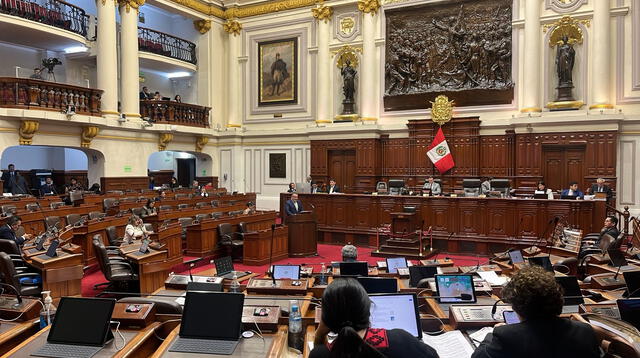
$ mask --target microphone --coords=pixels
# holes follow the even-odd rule
[[[15,308],[19,308],[22,304],[23,301],[21,295],[20,291],[18,290],[12,285],[0,282],[0,286],[3,286],[10,287],[16,294],[17,303],[12,306]]]
[[[614,281],[618,281],[618,276],[620,272],[622,265],[621,263],[618,267],[618,268],[613,278]]]
[[[448,299],[460,299],[464,301],[468,301],[472,300],[472,295],[467,293],[463,293],[458,296],[424,296],[425,300],[426,298],[437,299],[445,298]]]
[[[196,263],[200,262],[203,258],[197,258],[184,262],[184,264],[188,266],[190,281],[194,282],[193,281],[193,277],[191,269],[193,268]]]
[[[272,269],[271,275],[272,279],[272,286],[276,288],[276,282],[272,266],[272,258],[273,244],[276,225],[275,223],[271,225],[271,237],[270,246],[269,261],[269,265]]]
[[[315,205],[313,203],[309,203],[310,206],[314,209],[316,209]]]
[[[497,310],[498,303],[502,302],[505,303],[507,303],[501,299],[499,299],[492,305],[491,314],[492,319]]]

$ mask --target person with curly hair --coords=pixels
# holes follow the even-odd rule
[[[591,326],[587,324],[559,317],[563,306],[563,296],[562,289],[556,282],[553,274],[538,266],[530,266],[518,271],[507,285],[502,289],[502,298],[505,302],[510,303],[513,309],[521,319],[521,323],[506,325],[502,323],[495,326],[492,334],[488,334],[472,356],[472,358],[504,358],[508,357],[529,358],[561,358],[595,358],[600,357],[599,343]]]

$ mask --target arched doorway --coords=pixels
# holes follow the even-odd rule
[[[153,176],[155,185],[160,186],[164,184],[169,184],[172,177],[176,177],[178,184],[184,187],[189,187],[193,180],[197,180],[202,184],[215,181],[214,185],[217,185],[217,181],[212,175],[212,171],[213,165],[211,156],[204,153],[181,151],[162,151],[151,154],[148,160],[148,172],[149,176]]]

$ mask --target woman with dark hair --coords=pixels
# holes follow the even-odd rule
[[[365,290],[356,279],[349,278],[335,280],[325,289],[322,300],[322,315],[321,322],[316,333],[315,346],[309,356],[311,358],[351,358],[378,357],[382,358],[409,357],[438,357],[437,352],[433,349],[402,329],[394,329],[390,330],[370,328],[370,310],[371,302]],[[328,342],[327,338],[331,336],[330,331],[336,338]]]
[[[537,186],[537,190],[535,190],[534,194],[546,194],[548,199],[550,200],[554,199],[552,190],[546,187],[546,185],[544,181],[538,181]]]
[[[291,193],[297,192],[296,184],[293,182],[291,182],[288,187],[287,193]]]
[[[147,231],[142,219],[136,215],[131,215],[125,228],[125,234],[123,239],[123,243],[127,244],[131,244],[135,240],[147,238],[150,233]]]
[[[182,103],[182,100],[180,95],[175,95],[174,100],[174,101],[178,103]]]
[[[145,218],[146,217],[157,215],[157,210],[155,206],[155,199],[148,199],[145,205],[142,209],[141,213],[141,217]]]
[[[170,181],[170,185],[169,183],[170,188],[177,188],[179,185],[177,179],[174,177],[172,177]]]
[[[591,326],[587,324],[559,317],[562,312],[563,304],[563,295],[561,287],[557,284],[553,274],[546,271],[540,266],[529,266],[518,271],[502,289],[502,298],[505,302],[509,303],[523,322],[509,325],[501,324],[496,325],[492,334],[488,334],[472,356],[472,358],[505,358],[509,357],[528,358],[550,357],[565,358],[600,358],[599,342]]]

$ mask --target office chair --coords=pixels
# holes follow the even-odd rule
[[[178,209],[185,209],[189,207],[189,204],[185,203],[180,204],[178,205]]]
[[[34,212],[40,210],[40,208],[39,204],[35,203],[30,203],[32,204],[26,204],[25,206],[25,210],[26,208],[27,212]]]
[[[123,238],[118,237],[116,226],[109,226],[105,228],[107,238],[110,246],[119,246],[123,243]]]
[[[4,216],[8,216],[15,215],[17,211],[17,209],[15,205],[2,205],[1,209],[2,211],[2,215]]]
[[[179,194],[175,194],[175,199],[177,200],[182,199],[189,198],[189,194],[181,193],[177,193]]]
[[[132,214],[137,215],[135,216],[141,217],[142,215],[143,208],[139,207],[137,208],[131,208],[131,210]]]
[[[97,211],[93,211],[88,214],[89,215],[89,219],[93,220],[96,219],[104,218],[106,215],[105,213]]]
[[[244,244],[243,239],[243,235],[237,232],[233,232],[231,223],[222,223],[218,225],[219,244],[225,248],[227,255],[237,260],[241,260],[243,256],[239,256],[234,258],[233,253],[234,249],[241,250]]]
[[[214,212],[210,214],[213,219],[218,219],[222,217],[223,216],[223,212]]]
[[[187,228],[188,226],[192,225],[193,221],[194,220],[190,217],[181,217],[183,218],[179,218],[178,220],[182,228],[182,233],[181,235],[183,240],[186,240]]]
[[[150,223],[144,223],[144,228],[145,226],[146,231],[151,232],[155,231],[154,230],[153,225]]]
[[[65,216],[67,225],[71,225],[73,226],[81,221],[81,216],[80,214],[72,213],[74,214],[69,214]]]
[[[597,314],[589,313],[590,314],[576,315],[572,315],[570,319],[579,321],[591,325],[602,350],[605,358],[614,358],[618,357],[633,358],[640,358],[640,350],[631,342],[627,338],[601,327],[602,326],[590,323],[591,317]],[[618,323],[631,331],[635,330],[631,324],[621,321]]]
[[[95,284],[94,289],[105,284],[116,289],[123,288],[128,291],[128,287],[138,282],[139,278],[132,267],[124,258],[110,257],[105,246],[101,243],[100,235],[96,235],[92,242],[98,263],[101,271],[109,283]]]
[[[21,258],[21,251],[17,244],[14,240],[10,239],[0,239],[0,251],[4,252],[10,255],[15,255]]]
[[[108,215],[114,215],[118,210],[119,202],[117,199],[113,198],[107,198],[103,199],[103,206],[104,212]]]
[[[124,195],[124,194],[125,193],[121,190],[110,190],[105,193],[107,194]]]
[[[79,190],[74,190],[69,193],[69,199],[71,203],[75,206],[77,206],[84,202],[83,196],[83,192]]]
[[[59,227],[57,228],[61,229],[61,220],[59,216],[47,216],[49,217],[45,217],[45,223],[46,229],[49,229],[53,227]]]
[[[136,202],[137,200],[137,198],[135,197],[125,197],[120,200],[120,201],[125,202]]]
[[[377,193],[382,194],[386,194],[388,191],[387,183],[383,181],[381,181],[376,184],[376,189]]]
[[[65,204],[64,202],[51,202],[50,204],[50,208],[55,210],[59,208],[66,205]]]
[[[206,219],[210,218],[210,215],[208,214],[198,214],[195,216],[195,220],[199,222],[201,222]]]
[[[196,203],[195,207],[199,209],[202,208],[210,206],[210,204],[206,202],[200,202]]]
[[[18,272],[14,264],[14,260],[6,252],[0,252],[0,277],[2,277],[2,281],[7,284],[11,285],[19,291],[20,295],[27,296],[40,296],[42,289],[41,283],[42,281],[40,274],[31,272]],[[27,283],[30,280],[35,283]]]
[[[160,211],[168,211],[172,210],[172,206],[170,205],[160,205],[159,208]]]
[[[214,207],[218,207],[219,205],[219,201],[217,200],[212,200],[211,202],[211,206]]]

